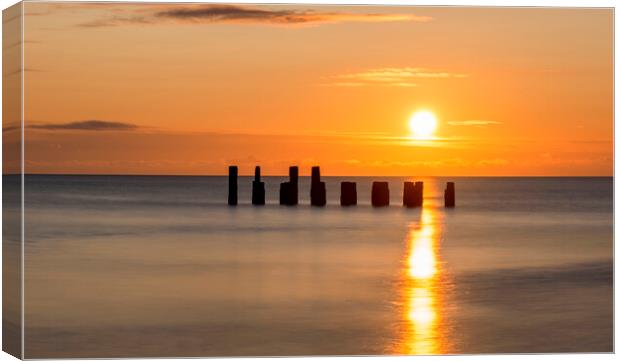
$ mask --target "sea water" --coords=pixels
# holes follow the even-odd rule
[[[574,352],[613,352],[613,178],[543,178],[323,177],[327,187],[327,207],[309,206],[309,177],[300,177],[299,206],[278,206],[279,184],[285,177],[265,177],[267,205],[251,206],[251,177],[239,177],[239,206],[227,206],[228,177],[142,176],[75,176],[29,175],[25,177],[25,357],[77,357],[430,354]],[[424,181],[424,205],[420,208],[402,208],[403,181]],[[389,181],[391,207],[373,208],[370,204],[371,182]],[[357,181],[358,206],[339,206],[340,181]],[[456,181],[456,208],[443,208],[443,191],[446,181]]]

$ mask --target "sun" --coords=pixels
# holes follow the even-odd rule
[[[428,139],[432,138],[432,136],[437,126],[437,121],[436,117],[433,112],[426,110],[419,110],[412,115],[409,120],[409,127],[411,131],[414,138],[419,139]]]

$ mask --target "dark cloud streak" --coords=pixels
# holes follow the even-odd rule
[[[238,21],[264,22],[279,23],[300,23],[317,22],[329,17],[331,14],[322,14],[309,11],[303,11],[281,10],[277,11],[247,8],[230,5],[210,5],[193,8],[178,8],[159,12],[154,15],[159,17],[183,20],[198,21],[205,20],[213,22]]]
[[[66,123],[36,124],[27,125],[26,127],[30,129],[47,130],[74,130],[97,131],[130,131],[139,129],[137,125],[129,123],[118,122],[99,120],[86,120],[84,121],[78,121]]]
[[[427,16],[419,16],[411,14],[377,14],[324,12],[309,10],[292,10],[288,9],[278,10],[267,8],[256,8],[233,5],[208,4],[210,5],[196,5],[165,7],[156,7],[151,13],[135,12],[122,15],[117,14],[110,17],[79,24],[82,27],[103,27],[127,25],[145,25],[171,21],[186,23],[228,23],[251,24],[293,25],[350,22],[377,22],[408,21],[425,22],[433,19]]]
[[[3,127],[2,130],[4,132],[8,132],[21,129],[21,126],[5,126],[7,127]]]
[[[23,72],[41,72],[44,70],[29,68],[25,68],[23,69],[19,69],[5,73],[2,75],[6,77],[17,74],[21,74]]]
[[[147,25],[153,23],[153,19],[146,18],[142,16],[114,16],[109,18],[97,20],[90,22],[79,24],[78,26],[87,28],[91,28],[110,27],[124,25]]]

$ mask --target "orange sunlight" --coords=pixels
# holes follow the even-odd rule
[[[409,121],[409,127],[412,133],[413,138],[416,139],[427,140],[431,139],[437,127],[437,119],[434,113],[430,111],[426,110],[421,110],[414,113],[411,117]]]
[[[447,346],[445,339],[446,330],[441,321],[441,295],[443,285],[439,282],[440,270],[438,258],[439,238],[438,219],[440,215],[436,209],[429,207],[421,209],[420,224],[414,223],[408,234],[407,243],[408,250],[404,273],[402,296],[403,302],[404,331],[398,353],[403,354],[421,355],[445,353]]]
[[[152,8],[128,3],[105,3],[89,6],[77,16],[70,6],[41,2],[26,2],[24,29],[24,106],[27,173],[224,175],[228,164],[238,164],[242,176],[260,162],[265,175],[284,175],[291,164],[306,168],[320,163],[325,175],[444,176],[608,176],[613,174],[613,12],[608,9],[581,10],[577,19],[570,10],[560,9],[532,9],[287,5],[239,5],[240,12],[258,9],[269,18],[204,20],[161,17],[167,9],[200,10],[201,4],[162,4]],[[288,23],[284,13],[298,14],[305,23]],[[524,36],[530,29],[550,29],[543,34]],[[558,68],[557,54],[567,63]],[[17,79],[19,68],[10,75]]]

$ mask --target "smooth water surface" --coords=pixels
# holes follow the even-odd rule
[[[300,206],[290,207],[277,205],[279,177],[265,177],[268,205],[261,207],[250,206],[251,178],[240,177],[239,207],[226,206],[228,177],[72,176],[26,176],[25,289],[26,357],[76,357],[394,354],[553,352],[613,352],[612,288],[613,248],[613,178],[349,178],[327,177],[328,205],[324,208],[309,207],[309,178],[300,178]],[[406,180],[425,181],[424,208],[402,208],[402,183]],[[369,205],[371,180],[389,180],[392,206],[378,209]],[[344,180],[358,182],[358,207],[339,207],[339,183]],[[444,210],[442,194],[446,180],[456,180],[457,208]]]

